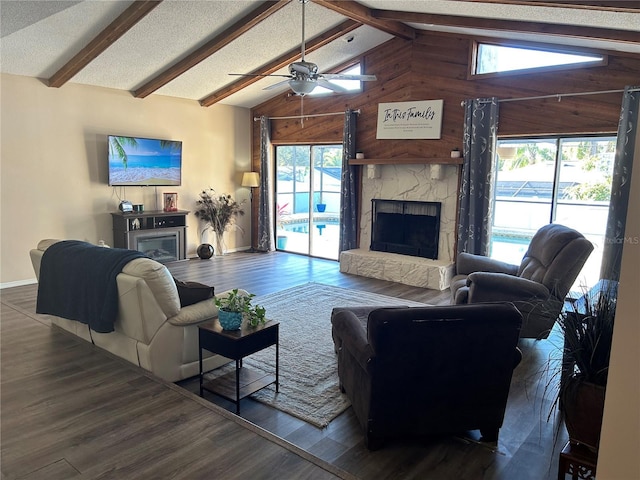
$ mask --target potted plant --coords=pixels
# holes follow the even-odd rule
[[[240,292],[238,288],[234,289],[225,297],[215,298],[214,302],[219,309],[218,316],[219,323],[224,330],[237,330],[241,328],[242,321],[246,319],[248,324],[252,327],[256,327],[266,322],[266,311],[264,307],[259,305],[252,305],[252,300],[256,294],[249,294],[245,292]]]
[[[216,245],[215,252],[219,255],[223,255],[225,250],[223,233],[233,225],[242,231],[242,228],[235,223],[237,216],[245,213],[243,209],[244,200],[241,202],[237,202],[228,194],[217,195],[213,188],[208,188],[200,193],[196,203],[195,216],[204,222],[204,227],[201,233],[201,240],[206,230],[211,229],[216,235]],[[202,251],[205,252],[210,251],[208,247],[198,248],[198,252]]]
[[[321,213],[326,211],[326,203],[323,202],[322,193],[323,192],[317,192],[314,194],[316,206],[316,210]]]
[[[287,208],[289,204],[287,203],[281,205],[276,205],[277,213],[277,233],[276,237],[277,243],[277,247],[280,251],[286,249],[287,241],[287,236],[283,226],[283,216],[287,214]]]
[[[601,280],[596,287],[586,293],[574,303],[571,311],[564,312],[558,319],[558,324],[564,336],[560,377],[560,385],[555,403],[559,405],[569,436],[570,441],[581,444],[594,451],[598,449],[612,341],[617,295],[617,281]]]

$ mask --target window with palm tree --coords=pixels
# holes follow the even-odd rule
[[[579,290],[580,284],[591,286],[598,282],[611,190],[612,173],[616,146],[616,137],[607,136],[579,137],[566,137],[503,139],[498,141],[497,148],[491,243],[491,257],[514,264],[519,264],[534,233],[542,226],[549,223],[559,223],[578,230],[592,242],[595,248],[577,281],[574,290]]]

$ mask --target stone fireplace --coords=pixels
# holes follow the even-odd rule
[[[365,166],[366,172],[362,177],[360,231],[359,248],[340,253],[340,268],[342,272],[386,280],[409,285],[441,290],[448,288],[454,269],[453,260],[454,256],[458,186],[458,165],[430,165],[426,164],[394,165],[386,165]],[[436,259],[408,255],[392,252],[371,251],[373,203],[373,199],[385,199],[401,201],[436,202],[440,203],[439,234]]]

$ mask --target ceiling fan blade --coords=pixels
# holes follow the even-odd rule
[[[289,80],[285,80],[281,81],[271,85],[264,88],[262,89],[265,90],[271,90],[279,88],[286,85],[288,86],[289,84]]]
[[[365,75],[337,74],[322,74],[323,77],[327,79],[338,80],[349,80],[370,81],[374,81],[378,78],[374,75]]]
[[[278,74],[244,74],[234,73],[230,73],[227,75],[238,76],[244,76],[265,77],[280,77],[291,78],[291,76],[290,75]]]
[[[339,93],[345,93],[350,91],[336,84],[332,83],[327,80],[323,78],[318,78],[317,83],[317,85],[333,91]]]

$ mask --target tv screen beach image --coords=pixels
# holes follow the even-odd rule
[[[164,140],[128,137],[108,136],[109,154],[109,185],[116,186],[179,186],[181,182],[181,170],[182,142]]]

